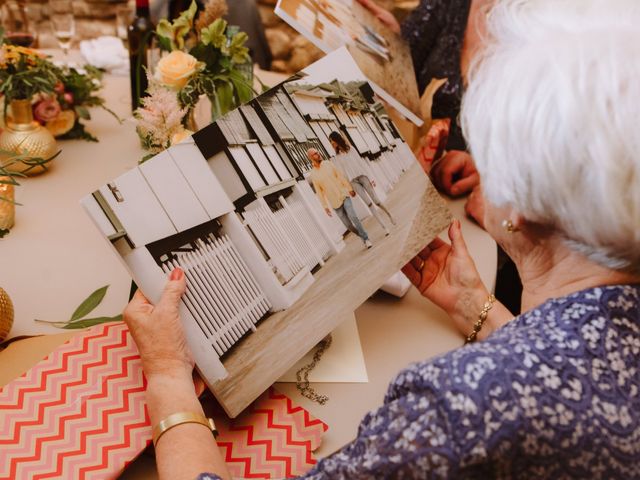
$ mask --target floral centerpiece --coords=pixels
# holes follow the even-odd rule
[[[57,68],[41,53],[33,49],[1,43],[0,48],[0,93],[5,99],[5,112],[11,100],[27,100],[39,93],[52,93],[57,81]],[[0,44],[2,41],[2,32],[0,32]]]
[[[138,123],[137,130],[144,148],[150,152],[143,161],[189,135],[195,127],[192,116],[194,107],[203,95],[211,101],[213,120],[253,98],[255,93],[252,87],[251,62],[248,49],[245,44],[249,36],[235,27],[229,26],[222,17],[226,12],[226,2],[219,0],[210,0],[196,22],[197,6],[195,2],[174,21],[160,20],[156,30],[156,36],[163,55],[149,79],[148,97],[142,99],[142,107],[135,112]]]
[[[89,65],[80,68],[65,66],[59,66],[56,71],[57,81],[52,93],[43,92],[35,97],[33,104],[33,110],[34,118],[57,138],[64,139],[80,139],[96,142],[99,140],[87,130],[81,120],[91,120],[89,108],[94,107],[102,108],[120,121],[119,117],[105,105],[105,100],[97,94],[102,88],[102,71]]]
[[[34,96],[42,92],[51,94],[57,82],[57,68],[40,53],[34,50],[19,46],[7,45],[3,43],[0,47],[0,93],[4,98],[3,118],[5,122],[5,128],[0,135],[0,149],[6,152],[20,154],[29,157],[50,158],[56,153],[56,143],[54,137],[45,129],[33,121],[31,102]],[[0,154],[0,165],[10,170],[28,174],[40,173],[46,170],[46,165],[40,165],[37,169],[32,165],[10,162],[11,156],[6,154]],[[11,110],[11,118],[6,114]]]
[[[98,141],[93,135],[86,131],[81,121],[90,119],[89,107],[99,107],[105,109],[119,120],[115,114],[105,106],[105,101],[97,94],[102,87],[102,71],[90,66],[79,68],[55,65],[47,56],[36,50],[4,43],[3,33],[0,28],[0,95],[4,97],[3,118],[7,119],[8,107],[16,100],[31,104],[32,111],[26,124],[34,119],[41,125],[47,128],[56,138],[78,138],[93,141]]]

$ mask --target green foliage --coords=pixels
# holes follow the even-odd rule
[[[99,142],[98,138],[86,130],[85,125],[80,122],[77,118],[72,129],[66,133],[58,137],[58,138],[66,140],[83,140],[91,142]]]
[[[166,19],[160,20],[156,29],[156,33],[159,39],[159,44],[161,48],[167,51],[171,51],[177,49],[182,50],[185,46],[185,39],[191,31],[193,27],[193,21],[198,8],[195,0],[192,0],[190,7],[179,15],[180,16],[171,23]]]
[[[76,309],[71,316],[70,320],[71,322],[76,321],[86,316],[98,306],[104,298],[107,292],[108,286],[103,286],[95,291],[86,298]]]
[[[15,99],[29,99],[37,93],[52,93],[57,81],[57,68],[37,52],[26,48],[3,44],[0,48],[2,49],[2,61],[0,61],[0,95],[4,95],[6,104]]]
[[[86,65],[81,69],[65,66],[58,69],[58,80],[64,89],[56,89],[56,98],[63,109],[73,109],[78,117],[71,131],[60,137],[64,139],[82,139],[90,141],[97,141],[96,137],[87,132],[79,120],[91,120],[89,108],[97,107],[106,111],[122,124],[122,120],[117,114],[107,107],[104,99],[98,95],[102,88],[102,71],[90,65]],[[71,102],[67,97],[71,93]]]
[[[10,180],[1,183],[11,183],[16,186],[20,184],[15,180],[18,177],[24,177],[33,169],[40,168],[47,169],[47,165],[58,156],[62,152],[60,150],[50,157],[45,159],[38,157],[33,157],[23,153],[18,153],[10,151],[0,150],[0,157],[5,157],[0,168],[0,176],[7,176]],[[15,167],[21,169],[20,173],[9,172],[8,167]]]
[[[229,46],[229,55],[233,63],[237,65],[246,63],[250,60],[249,53],[249,49],[245,45],[248,40],[248,35],[244,32],[237,32],[231,39]]]
[[[183,107],[193,108],[201,95],[205,95],[211,100],[214,120],[254,98],[256,93],[243,72],[236,67],[250,61],[249,50],[244,46],[248,38],[247,33],[237,31],[237,27],[230,27],[224,19],[217,19],[208,26],[201,30],[200,42],[190,49],[189,53],[205,65],[204,69],[194,74],[186,85],[178,93],[179,101]]]
[[[68,321],[56,321],[34,320],[37,322],[44,323],[48,323],[58,328],[67,329],[80,329],[90,327],[98,324],[122,320],[122,315],[118,315],[111,317],[98,317],[86,318],[103,300],[107,292],[109,286],[107,285],[98,289],[89,295],[75,310]]]
[[[226,55],[228,54],[227,41],[227,37],[225,33],[227,26],[227,22],[223,19],[217,19],[208,26],[201,30],[201,41],[204,46],[210,45],[219,50]]]

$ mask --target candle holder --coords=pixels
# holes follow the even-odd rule
[[[15,219],[14,184],[0,183],[0,230],[9,230],[14,224]],[[9,177],[0,177],[0,182],[6,181],[10,180]]]
[[[5,290],[0,287],[0,342],[7,338],[11,329],[14,319],[14,310],[13,305],[10,298]]]

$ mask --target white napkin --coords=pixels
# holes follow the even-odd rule
[[[103,36],[90,40],[85,40],[80,42],[80,50],[87,63],[98,68],[106,69],[110,74],[128,76],[129,68],[129,55],[127,50],[119,38],[111,36]]]
[[[379,289],[387,293],[395,296],[401,299],[406,294],[411,286],[411,283],[402,272],[396,272],[393,276],[388,279]]]

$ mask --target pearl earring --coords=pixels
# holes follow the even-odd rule
[[[518,231],[518,229],[514,226],[512,221],[508,219],[506,219],[502,221],[502,227],[510,234]]]

